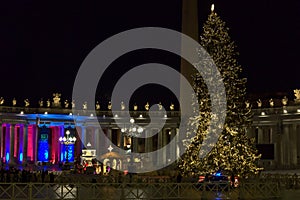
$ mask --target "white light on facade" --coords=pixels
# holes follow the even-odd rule
[[[123,128],[121,128],[121,132],[126,134],[129,137],[136,137],[140,135],[144,130],[142,127],[138,126],[137,126],[134,124],[135,122],[134,118],[130,118],[129,122],[130,122],[129,128],[128,126],[127,128],[125,124]]]
[[[111,152],[113,149],[114,148],[110,145],[108,148],[109,151]]]
[[[265,114],[265,112],[261,112],[261,115],[264,116]]]
[[[45,115],[49,114],[47,113],[49,112],[44,112]]]
[[[300,113],[300,109],[297,109],[297,113]]]
[[[283,111],[284,114],[287,114],[288,112],[285,108]]]
[[[132,118],[130,120],[131,125],[132,124],[136,121]]]
[[[94,116],[92,112],[90,115],[90,117],[93,117]]]
[[[139,132],[137,133],[142,133],[143,132],[143,128],[142,127],[138,127],[137,131]]]
[[[23,115],[24,113],[24,111],[21,111],[20,114]]]
[[[66,130],[65,134],[67,135],[63,137],[61,137],[63,136],[59,137],[59,142],[61,142],[63,144],[67,145],[74,144],[76,142],[76,138],[75,136],[73,137],[68,136],[71,134],[70,130]]]

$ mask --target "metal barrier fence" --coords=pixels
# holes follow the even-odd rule
[[[276,182],[279,186],[280,188],[285,189],[300,189],[300,175],[296,174],[262,174],[259,179],[260,181],[264,180],[267,181]]]
[[[278,184],[269,182],[261,183],[261,182],[243,183],[237,188],[233,188],[228,184],[224,184],[216,183],[212,184],[206,183],[197,184],[189,183],[76,183],[72,184],[56,183],[0,183],[0,199],[7,200],[20,200],[24,199],[33,200],[50,200],[55,199],[84,200],[96,200],[101,199],[110,200],[121,199],[125,200],[142,199],[153,200],[166,199],[164,200],[173,199],[179,200],[208,199],[261,199],[280,198],[280,191]]]

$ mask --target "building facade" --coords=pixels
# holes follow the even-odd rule
[[[167,145],[173,138],[175,142],[164,149],[164,159],[158,159],[154,156],[147,158],[130,158],[138,168],[145,167],[153,167],[156,165],[167,165],[171,160],[175,160],[176,155],[179,155],[179,146],[182,142],[176,139],[180,117],[177,111],[162,112],[158,111],[152,111],[150,116],[159,119],[165,120],[165,124],[162,130],[159,126],[148,128],[143,128],[144,138],[131,137],[121,131],[122,128],[126,127],[130,128],[132,124],[126,119],[120,128],[115,121],[117,119],[121,120],[127,111],[121,111],[115,112],[113,116],[111,111],[97,111],[97,116],[91,115],[89,110],[76,110],[53,107],[45,108],[37,108],[0,106],[0,142],[1,140],[0,154],[2,162],[10,165],[43,162],[55,164],[62,162],[72,162],[82,156],[82,150],[91,148],[96,150],[96,158],[103,163],[109,162],[110,166],[117,169],[128,169],[128,162],[123,162],[123,158],[128,158],[127,153],[131,152],[142,153],[155,151]],[[130,111],[131,118],[135,119],[135,123],[142,127],[149,123],[149,112],[143,111]],[[77,138],[67,145],[61,138],[66,137],[67,131],[70,137]],[[115,152],[114,157],[104,155],[111,152]],[[111,143],[101,137],[101,134],[105,136]],[[110,150],[111,145],[115,147]]]
[[[97,159],[104,163],[108,162],[111,167],[124,170],[128,168],[128,162],[122,158],[130,159],[139,168],[152,168],[158,165],[168,165],[177,158],[181,154],[182,140],[178,137],[179,133],[180,113],[177,111],[170,111],[164,112],[158,111],[130,111],[131,118],[135,119],[135,123],[143,127],[149,123],[149,112],[152,117],[165,120],[165,124],[162,129],[158,125],[157,130],[154,126],[150,129],[144,128],[143,131],[145,138],[128,137],[121,129],[131,125],[129,121],[124,121],[124,127],[120,127],[116,124],[115,119],[122,119],[125,111],[121,111],[115,112],[113,116],[111,111],[106,111],[96,110],[97,116],[92,116],[88,109],[73,110],[68,108],[52,107],[42,107],[38,108],[7,106],[0,106],[0,107],[0,154],[2,163],[11,164],[20,164],[42,162],[56,164],[67,161],[72,162],[82,156],[82,149],[89,148],[95,149]],[[266,169],[288,169],[300,167],[300,105],[294,103],[293,105],[271,106],[259,107],[252,109],[253,114],[251,127],[247,127],[247,133],[249,137],[255,138],[258,150],[263,155],[258,164]],[[166,146],[162,158],[158,159],[154,157],[142,158],[127,158],[124,152],[135,152],[140,153],[153,152]],[[72,137],[76,137],[76,140],[68,144],[58,138],[65,137],[67,130]],[[99,135],[101,131],[116,147],[110,150],[111,145]],[[124,150],[121,153],[118,148]],[[76,123],[73,121],[76,117]],[[113,157],[112,152],[116,154]],[[171,143],[172,140],[176,142]]]

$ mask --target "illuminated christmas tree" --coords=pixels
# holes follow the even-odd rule
[[[246,128],[250,125],[251,109],[245,98],[246,92],[246,78],[240,78],[240,74],[242,70],[236,59],[238,54],[235,49],[236,47],[234,43],[231,39],[228,33],[228,29],[225,24],[214,10],[212,5],[212,11],[203,27],[203,32],[200,38],[200,44],[210,55],[221,74],[225,88],[227,107],[225,123],[222,133],[219,137],[217,142],[209,153],[203,158],[199,158],[199,153],[202,143],[206,137],[210,137],[208,130],[211,118],[211,102],[207,87],[201,75],[197,73],[193,76],[195,95],[198,102],[198,107],[194,107],[194,116],[189,121],[188,125],[187,136],[195,134],[192,140],[185,143],[188,147],[186,152],[179,161],[179,168],[183,175],[197,175],[209,173],[214,173],[220,170],[232,174],[244,176],[257,173],[262,169],[257,167],[257,162],[260,157],[257,153],[254,142],[254,138],[248,138],[246,135]],[[200,62],[194,65],[201,65],[201,60]],[[198,55],[201,56],[201,51]]]

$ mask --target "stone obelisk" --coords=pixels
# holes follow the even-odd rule
[[[182,0],[182,33],[192,38],[198,42],[199,40],[199,36],[198,15],[198,0]],[[190,83],[192,86],[192,80],[191,76],[194,72],[195,74],[195,69],[193,69],[192,65],[183,59],[181,59],[181,68],[180,66],[181,73]],[[193,111],[192,110],[190,103],[191,102],[185,101],[184,101],[182,97],[186,97],[189,96],[189,92],[186,91],[182,84],[184,82],[180,81],[180,100],[181,100],[180,104],[186,108],[190,108],[189,112]],[[195,51],[190,49],[186,50],[182,48],[182,52],[183,51]],[[181,46],[183,47],[184,45]]]

